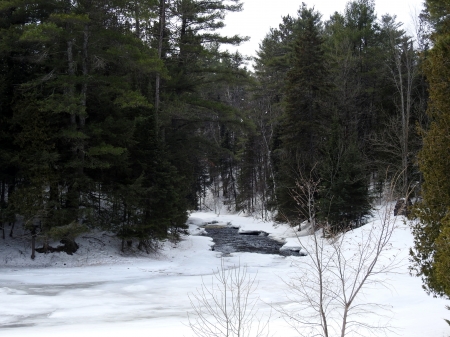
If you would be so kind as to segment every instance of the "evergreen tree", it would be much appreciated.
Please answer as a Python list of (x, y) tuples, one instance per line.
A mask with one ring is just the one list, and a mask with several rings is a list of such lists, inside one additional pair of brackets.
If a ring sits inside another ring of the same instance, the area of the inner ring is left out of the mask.
[(232, 160), (228, 149), (221, 148), (223, 135), (227, 134), (227, 130), (234, 130), (245, 126), (241, 121), (247, 120), (242, 111), (242, 106), (232, 104), (233, 100), (228, 97), (230, 87), (242, 85), (247, 81), (248, 74), (241, 66), (243, 61), (240, 55), (221, 50), (220, 46), (237, 45), (246, 39), (239, 36), (222, 36), (218, 30), (224, 26), (223, 21), (227, 13), (242, 10), (242, 4), (237, 0), (205, 1), (181, 0), (172, 4), (173, 19), (178, 28), (168, 33), (173, 44), (170, 50), (165, 53), (165, 61), (171, 77), (161, 82), (161, 108), (160, 121), (161, 135), (165, 140), (170, 156), (179, 173), (185, 177), (188, 184), (193, 208), (197, 203), (197, 194), (205, 190), (198, 182), (205, 181), (208, 186), (215, 180), (217, 185), (216, 192), (220, 190), (218, 178), (221, 171), (229, 173), (229, 168), (224, 168), (225, 163)]
[[(137, 159), (130, 155), (132, 147), (136, 144), (135, 134), (139, 120), (147, 118), (151, 107), (148, 80), (150, 74), (160, 69), (161, 65), (153, 51), (131, 31), (124, 18), (128, 11), (120, 2), (105, 3), (101, 1), (83, 2), (69, 2), (61, 1), (37, 3), (31, 7), (23, 0), (3, 9), (26, 18), (22, 21), (15, 21), (8, 31), (18, 33), (18, 43), (10, 46), (29, 66), (23, 69), (31, 69), (31, 74), (15, 85), (16, 89), (9, 98), (15, 102), (11, 107), (13, 124), (16, 129), (14, 138), (19, 150), (16, 155), (19, 160), (21, 177), (15, 196), (11, 197), (19, 214), (26, 216), (26, 220), (33, 225), (39, 220), (40, 234), (44, 240), (66, 234), (61, 229), (71, 224), (86, 222), (91, 228), (106, 223), (120, 227), (134, 215), (133, 222), (142, 223), (142, 202), (139, 196), (143, 194), (142, 181), (130, 168)], [(168, 155), (155, 154), (163, 163)], [(173, 195), (160, 193), (168, 199), (173, 201)], [(158, 172), (171, 170), (166, 166)], [(145, 240), (150, 235), (141, 235)]]
[(319, 160), (319, 150), (321, 122), (327, 112), (326, 101), (327, 93), (329, 89), (327, 83), (328, 76), (322, 41), (320, 15), (312, 9), (309, 9), (304, 5), (299, 12), (299, 27), (298, 35), (295, 40), (291, 63), (292, 67), (287, 74), (286, 83), (285, 111), (280, 127), (280, 134), (281, 146), (276, 150), (277, 176), (277, 190), (278, 208), (281, 216), (290, 218), (297, 216), (294, 201), (291, 194), (297, 180), (302, 177), (309, 177), (314, 168)]
[(419, 166), (424, 178), (422, 186), (422, 199), (415, 208), (414, 214), (419, 219), (413, 228), (414, 240), (414, 248), (411, 252), (414, 262), (414, 267), (418, 275), (422, 277), (426, 291), (438, 295), (443, 295), (450, 297), (449, 257), (450, 209), (450, 182), (448, 178), (448, 172), (450, 172), (450, 158), (448, 150), (450, 146), (449, 132), (450, 128), (450, 98), (448, 94), (450, 87), (450, 69), (449, 65), (450, 55), (450, 21), (448, 17), (450, 6), (447, 1), (433, 0), (427, 0), (426, 5), (427, 15), (435, 30), (432, 36), (433, 47), (429, 53), (426, 63), (425, 71), (429, 85), (430, 98), (427, 112), (431, 122), (429, 129), (423, 132), (423, 146), (419, 154)]
[(257, 81), (253, 86), (252, 92), (253, 94), (252, 101), (251, 118), (257, 129), (256, 138), (253, 142), (260, 145), (260, 157), (262, 161), (261, 164), (264, 169), (265, 183), (264, 194), (262, 197), (264, 201), (264, 206), (268, 210), (275, 210), (277, 206), (277, 181), (275, 174), (277, 163), (273, 151), (277, 149), (280, 145), (280, 140), (277, 130), (279, 130), (284, 108), (283, 107), (286, 93), (285, 86), (287, 74), (291, 66), (294, 41), (300, 28), (298, 17), (293, 17), (288, 15), (282, 18), (282, 23), (279, 24), (278, 28), (271, 28), (270, 31), (262, 41), (255, 60), (255, 77)]
[(355, 134), (348, 134), (342, 126), (343, 124), (335, 114), (332, 119), (331, 126), (325, 135), (326, 139), (321, 147), (322, 158), (318, 168), (320, 178), (319, 191), (317, 199), (318, 207), (317, 218), (331, 226), (331, 230), (345, 230), (363, 224), (364, 217), (370, 213), (371, 206), (370, 201), (366, 170), (363, 159), (357, 144), (357, 138)]

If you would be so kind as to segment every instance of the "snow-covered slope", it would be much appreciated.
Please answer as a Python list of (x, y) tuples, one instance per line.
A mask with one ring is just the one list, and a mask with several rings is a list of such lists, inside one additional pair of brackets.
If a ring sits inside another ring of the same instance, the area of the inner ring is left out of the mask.
[[(38, 254), (35, 261), (29, 260), (30, 250), (23, 242), (0, 241), (0, 337), (105, 336), (192, 336), (187, 324), (186, 312), (191, 310), (188, 294), (194, 292), (201, 284), (202, 279), (209, 280), (213, 271), (219, 267), (221, 254), (210, 250), (212, 242), (208, 237), (196, 235), (187, 236), (177, 244), (165, 242), (158, 254), (149, 255), (139, 253), (123, 255), (119, 253), (119, 242), (114, 238), (104, 233), (95, 233), (79, 239), (80, 250), (71, 257), (62, 252), (46, 255)], [(450, 335), (450, 329), (443, 320), (449, 316), (450, 312), (445, 309), (446, 301), (429, 297), (422, 291), (420, 279), (411, 277), (408, 272), (408, 251), (412, 243), (412, 236), (408, 228), (400, 221), (392, 239), (392, 247), (405, 262), (395, 273), (388, 276), (386, 287), (380, 284), (365, 291), (365, 300), (391, 306), (391, 323), (397, 330), (387, 336), (426, 337), (442, 337)], [(239, 264), (248, 266), (248, 272), (258, 280), (257, 292), (261, 300), (258, 305), (261, 313), (268, 315), (271, 311), (269, 304), (288, 307), (292, 304), (288, 298), (289, 290), (285, 282), (296, 270), (296, 264), (309, 257), (289, 257), (243, 253), (235, 253), (223, 259), (228, 267)], [(259, 221), (252, 218), (228, 214), (218, 216), (211, 213), (193, 213), (190, 218), (190, 233), (199, 234), (204, 230), (197, 227), (204, 222), (218, 221), (222, 223), (229, 223), (243, 230), (261, 230), (286, 243), (286, 249), (301, 245), (295, 233), (288, 226)], [(273, 335), (282, 337), (297, 336), (280, 315), (272, 312), (270, 330)], [(365, 227), (355, 230), (349, 234), (357, 237)], [(377, 219), (365, 226), (373, 226)], [(374, 320), (380, 319), (375, 315)]]

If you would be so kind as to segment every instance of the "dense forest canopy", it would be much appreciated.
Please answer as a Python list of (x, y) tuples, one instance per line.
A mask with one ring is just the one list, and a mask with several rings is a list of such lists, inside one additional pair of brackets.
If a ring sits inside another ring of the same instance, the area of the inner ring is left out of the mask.
[(417, 240), (414, 255), (418, 272), (432, 291), (448, 295), (448, 261), (439, 257), (448, 256), (448, 188), (436, 194), (436, 186), (444, 184), (448, 165), (448, 126), (447, 116), (448, 56), (448, 3), (443, 0), (428, 0), (419, 21), (415, 38), (408, 35), (393, 15), (376, 16), (374, 0), (354, 0), (328, 18), (302, 3), (296, 16), (284, 16), (278, 27), (269, 30), (254, 58), (254, 71), (246, 70), (246, 56), (226, 51), (226, 45), (239, 45), (246, 36), (224, 36), (220, 33), (227, 13), (243, 10), (239, 0), (145, 0), (141, 1), (65, 0), (9, 0), (0, 2), (0, 213), (3, 232), (13, 236), (15, 223), (23, 227), (33, 245), (37, 239), (41, 252), (52, 251), (51, 240), (61, 240), (67, 253), (76, 250), (76, 235), (94, 229), (109, 230), (122, 239), (122, 250), (133, 245), (149, 252), (158, 240), (177, 237), (185, 228), (188, 210), (200, 209), (220, 212), (221, 207), (266, 219), (270, 217), (296, 224), (306, 219), (294, 195), (302, 194), (301, 181), (310, 180), (318, 186), (314, 198), (316, 222), (338, 230), (361, 225), (370, 214), (372, 201), (393, 185), (399, 198), (418, 197), (424, 198), (414, 212), (421, 220), (415, 230)]

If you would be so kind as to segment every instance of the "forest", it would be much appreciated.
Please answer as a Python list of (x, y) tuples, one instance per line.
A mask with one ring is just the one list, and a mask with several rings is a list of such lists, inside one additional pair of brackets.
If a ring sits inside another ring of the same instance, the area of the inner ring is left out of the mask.
[(278, 27), (269, 29), (253, 61), (238, 52), (227, 52), (227, 46), (240, 44), (248, 37), (220, 35), (227, 13), (243, 9), (240, 0), (1, 0), (0, 9), (0, 235), (14, 236), (15, 226), (23, 226), (37, 252), (52, 252), (51, 240), (60, 240), (68, 254), (77, 250), (76, 236), (92, 230), (107, 230), (122, 239), (122, 251), (133, 245), (150, 253), (160, 239), (177, 239), (185, 229), (189, 210), (231, 211), (298, 224), (305, 220), (294, 196), (302, 193), (301, 181), (314, 181), (318, 189), (314, 196), (318, 221), (337, 230), (362, 225), (371, 212), (372, 203), (391, 187), (399, 198), (418, 200), (409, 216), (421, 219), (413, 229), (416, 244), (411, 252), (414, 272), (423, 277), (427, 290), (437, 295), (450, 294), (449, 276), (450, 228), (449, 135), (450, 25), (448, 0), (426, 0), (424, 12), (417, 18), (414, 36), (409, 36), (394, 16), (376, 17), (374, 0), (354, 0), (327, 19), (307, 4), (300, 5), (297, 15), (283, 17)]

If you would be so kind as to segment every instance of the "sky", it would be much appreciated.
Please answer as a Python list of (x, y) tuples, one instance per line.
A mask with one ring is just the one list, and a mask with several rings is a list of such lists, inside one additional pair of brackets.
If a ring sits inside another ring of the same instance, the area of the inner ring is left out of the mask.
[[(250, 41), (244, 43), (237, 48), (243, 55), (256, 56), (255, 52), (258, 48), (261, 41), (269, 31), (271, 27), (276, 28), (281, 22), (281, 17), (289, 14), (294, 16), (300, 7), (302, 2), (301, 0), (243, 0), (244, 6), (244, 11), (237, 13), (229, 13), (225, 20), (225, 27), (222, 32), (227, 35), (232, 35), (237, 34), (251, 37)], [(375, 10), (379, 18), (386, 13), (397, 16), (398, 21), (405, 23), (404, 29), (413, 36), (413, 21), (412, 17), (416, 17), (423, 7), (424, 0), (375, 0)], [(303, 0), (309, 8), (314, 6), (316, 10), (323, 15), (323, 20), (327, 20), (335, 11), (342, 13), (348, 0)], [(235, 49), (228, 48), (230, 51)]]

